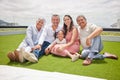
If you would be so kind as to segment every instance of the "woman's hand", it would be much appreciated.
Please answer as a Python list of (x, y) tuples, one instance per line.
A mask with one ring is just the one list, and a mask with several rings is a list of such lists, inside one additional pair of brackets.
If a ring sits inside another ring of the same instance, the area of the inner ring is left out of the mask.
[(35, 46), (31, 49), (33, 50), (37, 49), (41, 50), (41, 44), (40, 46), (39, 44)]

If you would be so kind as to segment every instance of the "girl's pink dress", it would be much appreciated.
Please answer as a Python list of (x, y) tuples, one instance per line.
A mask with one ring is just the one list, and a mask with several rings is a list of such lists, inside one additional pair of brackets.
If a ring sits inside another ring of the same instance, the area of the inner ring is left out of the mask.
[[(75, 39), (75, 40), (73, 44), (65, 48), (61, 53), (56, 50), (63, 44), (57, 44), (52, 48), (51, 53), (56, 54), (54, 55), (65, 56), (63, 57), (67, 56), (66, 50), (70, 51), (69, 52), (73, 54), (77, 52), (79, 52), (80, 48), (80, 40), (79, 42), (78, 32)], [(67, 43), (70, 42), (70, 41), (72, 37), (72, 31), (69, 32), (68, 31), (65, 38)]]

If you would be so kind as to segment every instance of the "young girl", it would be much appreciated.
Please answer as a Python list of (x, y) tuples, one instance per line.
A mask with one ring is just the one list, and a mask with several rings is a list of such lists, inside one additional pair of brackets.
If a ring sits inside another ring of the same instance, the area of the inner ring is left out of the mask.
[[(46, 53), (47, 56), (51, 51), (52, 47), (54, 47), (55, 44), (66, 44), (66, 40), (65, 37), (64, 39), (65, 35), (63, 30), (61, 30), (56, 34), (55, 35), (56, 39), (53, 41), (55, 42), (53, 42), (47, 47), (45, 51)], [(57, 36), (56, 37), (56, 35), (57, 35)]]

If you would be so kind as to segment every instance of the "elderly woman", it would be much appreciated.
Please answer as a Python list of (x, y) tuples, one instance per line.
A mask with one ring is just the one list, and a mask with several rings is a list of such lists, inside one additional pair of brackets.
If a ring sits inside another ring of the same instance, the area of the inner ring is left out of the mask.
[[(45, 21), (45, 19), (41, 18), (40, 18), (36, 21), (36, 25), (34, 26), (30, 26), (27, 28), (26, 35), (25, 39), (21, 42), (17, 49), (13, 52), (9, 52), (8, 55), (7, 55), (10, 60), (11, 61), (24, 62), (26, 60), (30, 61), (31, 62), (37, 62), (38, 61), (34, 54), (31, 53), (31, 51), (36, 49), (36, 45), (38, 44), (39, 36), (40, 38), (42, 31), (43, 33), (43, 28)], [(30, 57), (26, 54), (29, 54), (33, 57)]]

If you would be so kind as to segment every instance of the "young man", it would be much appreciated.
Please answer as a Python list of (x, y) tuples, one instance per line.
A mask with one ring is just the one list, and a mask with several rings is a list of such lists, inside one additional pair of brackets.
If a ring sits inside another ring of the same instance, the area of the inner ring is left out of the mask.
[[(24, 62), (25, 60), (25, 59), (31, 62), (37, 62), (38, 61), (36, 57), (35, 58), (34, 54), (31, 54), (31, 51), (34, 49), (36, 49), (36, 45), (38, 44), (39, 37), (40, 37), (43, 31), (43, 28), (45, 21), (43, 18), (39, 18), (36, 22), (36, 25), (34, 26), (30, 26), (27, 28), (26, 35), (25, 39), (21, 42), (17, 49), (13, 52), (9, 52), (8, 55), (7, 55), (10, 60), (11, 61)], [(27, 54), (30, 54), (31, 56), (30, 58)]]
[[(55, 14), (51, 16), (53, 17), (51, 19), (52, 25), (45, 27), (41, 36), (39, 39), (39, 42), (37, 46), (36, 45), (36, 49), (33, 50), (33, 53), (37, 58), (38, 59), (45, 54), (45, 50), (55, 39), (54, 34), (63, 28), (60, 26), (59, 25), (60, 19), (59, 15)], [(30, 54), (27, 55), (30, 56)], [(31, 55), (31, 57), (32, 57), (32, 56)]]
[(91, 64), (93, 59), (101, 59), (108, 58), (117, 59), (119, 58), (115, 55), (105, 52), (104, 54), (100, 54), (99, 52), (103, 49), (103, 47), (101, 39), (100, 34), (103, 30), (102, 28), (97, 26), (94, 24), (87, 23), (87, 21), (85, 17), (86, 16), (81, 15), (79, 16), (78, 16), (76, 20), (79, 26), (78, 28), (80, 39), (81, 44), (83, 48), (81, 55), (81, 59), (82, 58), (86, 59), (83, 61), (83, 65), (87, 65)]

